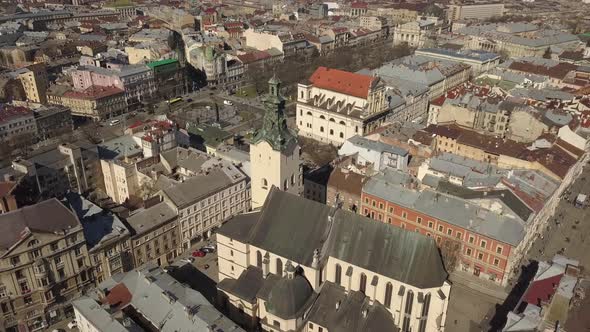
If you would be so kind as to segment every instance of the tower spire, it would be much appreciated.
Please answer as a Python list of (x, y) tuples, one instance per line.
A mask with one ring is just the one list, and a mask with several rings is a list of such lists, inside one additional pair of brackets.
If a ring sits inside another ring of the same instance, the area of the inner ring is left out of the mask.
[(253, 141), (254, 144), (263, 140), (267, 142), (276, 150), (281, 150), (292, 142), (296, 142), (296, 136), (288, 129), (284, 113), (285, 101), (280, 92), (281, 82), (275, 73), (272, 78), (268, 81), (269, 87), (269, 91), (264, 100), (265, 113), (262, 127), (254, 138)]

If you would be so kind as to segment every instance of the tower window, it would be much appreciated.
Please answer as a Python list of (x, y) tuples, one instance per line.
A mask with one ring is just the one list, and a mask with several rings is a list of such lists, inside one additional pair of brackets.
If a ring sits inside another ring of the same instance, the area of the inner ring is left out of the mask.
[(267, 189), (268, 185), (268, 181), (264, 178), (262, 178), (262, 185), (263, 189)]

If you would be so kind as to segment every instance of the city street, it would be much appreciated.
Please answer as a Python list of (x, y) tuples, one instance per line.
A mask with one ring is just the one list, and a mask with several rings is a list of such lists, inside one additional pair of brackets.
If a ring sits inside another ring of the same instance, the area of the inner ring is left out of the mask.
[(186, 261), (191, 257), (193, 252), (208, 244), (216, 244), (214, 233), (210, 239), (196, 243), (190, 249), (185, 251), (182, 255), (178, 256), (168, 269), (170, 274), (179, 281), (188, 285), (201, 293), (210, 301), (214, 303), (216, 296), (216, 285), (218, 281), (218, 262), (217, 251), (211, 253), (207, 253), (205, 257), (194, 257), (192, 264)]

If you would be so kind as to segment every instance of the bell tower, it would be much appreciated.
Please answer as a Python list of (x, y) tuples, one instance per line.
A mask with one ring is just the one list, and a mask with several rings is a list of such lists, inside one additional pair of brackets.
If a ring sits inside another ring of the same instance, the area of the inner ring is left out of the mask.
[(251, 173), (252, 205), (253, 209), (261, 207), (273, 185), (282, 190), (299, 195), (302, 187), (301, 178), (300, 148), (298, 144), (296, 135), (289, 130), (284, 112), (285, 101), (280, 92), (281, 81), (274, 75), (269, 81), (269, 91), (264, 100), (265, 113), (262, 127), (256, 134), (251, 142), (250, 151)]

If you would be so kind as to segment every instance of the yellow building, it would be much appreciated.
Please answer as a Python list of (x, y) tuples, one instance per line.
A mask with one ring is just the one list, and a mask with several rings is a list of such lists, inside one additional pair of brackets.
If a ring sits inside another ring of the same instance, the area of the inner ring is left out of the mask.
[(47, 103), (47, 95), (46, 95), (48, 83), (46, 69), (44, 63), (38, 63), (15, 71), (15, 73), (22, 84), (29, 102), (39, 103), (43, 104)]

